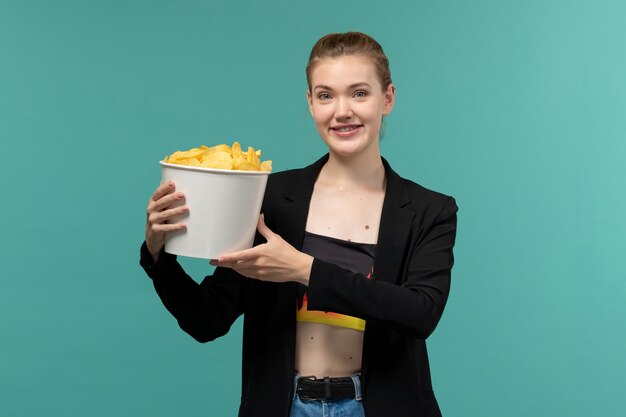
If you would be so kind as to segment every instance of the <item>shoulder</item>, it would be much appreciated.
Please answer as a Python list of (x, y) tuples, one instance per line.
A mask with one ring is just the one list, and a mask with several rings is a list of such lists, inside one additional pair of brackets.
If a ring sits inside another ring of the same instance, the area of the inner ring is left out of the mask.
[(321, 159), (310, 165), (303, 168), (291, 169), (270, 174), (266, 186), (262, 209), (265, 213), (269, 213), (276, 207), (299, 202), (304, 202), (309, 201), (316, 178), (320, 168), (324, 162), (324, 158)]
[(281, 195), (290, 200), (298, 200), (307, 198), (313, 190), (314, 183), (321, 168), (328, 159), (328, 154), (313, 163), (302, 168), (292, 169), (288, 169), (284, 171), (273, 173), (269, 175), (266, 191), (266, 196), (270, 198), (277, 197)]
[(440, 207), (450, 203), (455, 198), (450, 195), (427, 188), (409, 179), (401, 178), (410, 196), (413, 203), (431, 205)]
[(302, 183), (302, 178), (304, 174), (305, 168), (301, 168), (297, 169), (292, 169), (270, 174), (267, 182), (265, 194), (266, 200), (275, 201), (286, 194), (288, 194), (295, 189), (297, 189), (298, 185)]
[(388, 173), (388, 187), (392, 184), (394, 188), (401, 190), (400, 192), (395, 191), (393, 195), (397, 194), (403, 201), (404, 208), (412, 211), (421, 216), (435, 218), (444, 213), (455, 214), (458, 210), (455, 198), (450, 195), (428, 188), (410, 179), (403, 177), (398, 174), (389, 166)]
[(299, 168), (295, 169), (290, 169), (283, 171), (271, 173), (268, 178), (268, 186), (276, 187), (280, 187), (282, 185), (289, 184), (295, 181), (298, 176), (302, 175), (305, 168)]

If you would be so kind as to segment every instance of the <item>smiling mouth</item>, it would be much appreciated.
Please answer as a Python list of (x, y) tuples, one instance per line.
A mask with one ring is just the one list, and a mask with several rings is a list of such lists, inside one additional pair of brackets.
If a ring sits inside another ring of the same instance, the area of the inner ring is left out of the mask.
[(331, 127), (331, 131), (332, 130), (343, 133), (352, 131), (360, 127), (362, 125), (350, 125), (352, 126), (333, 127)]
[(348, 125), (346, 126), (336, 126), (330, 128), (330, 132), (336, 137), (344, 139), (352, 138), (353, 136), (358, 135), (364, 125)]

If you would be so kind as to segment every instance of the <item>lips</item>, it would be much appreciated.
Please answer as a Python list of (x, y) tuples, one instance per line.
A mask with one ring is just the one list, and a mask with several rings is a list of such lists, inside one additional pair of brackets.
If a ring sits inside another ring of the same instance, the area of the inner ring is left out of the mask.
[(361, 129), (362, 125), (354, 124), (348, 125), (340, 125), (334, 126), (330, 128), (331, 132), (338, 136), (343, 138), (351, 136), (355, 134)]

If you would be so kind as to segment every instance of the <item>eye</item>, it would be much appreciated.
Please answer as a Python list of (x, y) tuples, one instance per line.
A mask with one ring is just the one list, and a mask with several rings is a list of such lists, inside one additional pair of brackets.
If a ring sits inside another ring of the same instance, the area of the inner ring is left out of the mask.
[(367, 92), (363, 90), (359, 90), (354, 93), (354, 96), (358, 98), (363, 98), (367, 96)]
[(318, 95), (318, 99), (323, 100), (327, 100), (331, 98), (330, 94), (326, 93), (321, 93)]

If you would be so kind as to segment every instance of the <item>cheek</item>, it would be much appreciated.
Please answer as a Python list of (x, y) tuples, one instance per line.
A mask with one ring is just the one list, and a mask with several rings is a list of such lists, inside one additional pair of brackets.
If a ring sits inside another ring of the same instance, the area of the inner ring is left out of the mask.
[(374, 124), (380, 123), (382, 118), (382, 114), (381, 109), (373, 106), (368, 106), (361, 109), (360, 115), (364, 121)]
[(332, 117), (332, 112), (329, 111), (329, 109), (322, 107), (318, 107), (313, 109), (313, 117), (315, 121), (316, 124), (323, 124), (328, 123), (328, 122)]

